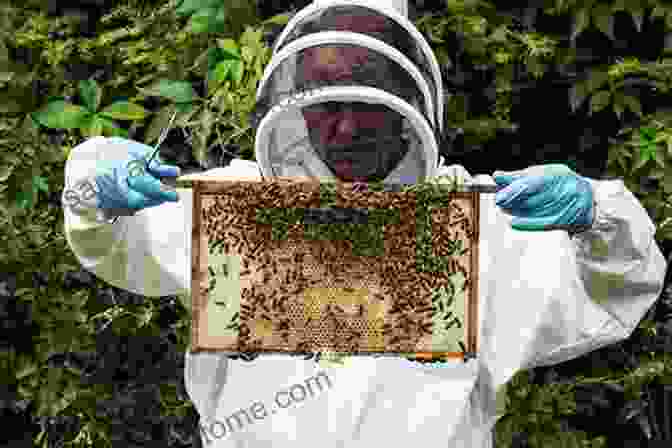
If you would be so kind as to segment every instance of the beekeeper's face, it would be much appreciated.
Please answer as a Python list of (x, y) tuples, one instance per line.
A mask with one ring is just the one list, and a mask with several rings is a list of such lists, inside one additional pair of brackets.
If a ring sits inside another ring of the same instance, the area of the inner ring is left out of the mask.
[[(399, 114), (380, 104), (371, 104), (360, 102), (318, 103), (302, 109), (311, 143), (323, 160), (341, 180), (367, 182), (374, 180), (382, 180), (399, 162), (398, 151), (393, 150), (401, 144), (402, 119)], [(366, 67), (369, 49), (352, 46), (324, 46), (308, 49), (303, 57), (301, 70), (303, 79), (309, 86), (311, 81), (342, 81), (356, 85)], [(376, 66), (377, 76), (384, 76), (386, 67)], [(365, 76), (371, 76), (370, 66)]]

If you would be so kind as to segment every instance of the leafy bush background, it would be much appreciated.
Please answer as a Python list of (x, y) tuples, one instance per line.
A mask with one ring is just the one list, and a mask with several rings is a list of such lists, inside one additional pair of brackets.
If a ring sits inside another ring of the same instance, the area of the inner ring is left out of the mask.
[[(139, 2), (80, 0), (71, 7), (37, 1), (0, 0), (0, 279), (3, 443), (28, 446), (199, 446), (197, 415), (185, 393), (182, 375), (190, 317), (176, 296), (150, 300), (112, 287), (83, 271), (64, 239), (60, 193), (64, 186), (64, 164), (70, 149), (92, 135), (123, 135), (152, 145), (176, 106), (180, 112), (160, 155), (189, 171), (224, 165), (234, 157), (253, 160), (253, 137), (248, 120), (258, 81), (270, 55), (269, 47), (290, 15), (309, 2), (195, 0)], [(669, 94), (672, 39), (672, 8), (661, 2), (618, 0), (612, 2), (560, 1), (531, 4), (410, 0), (411, 18), (433, 47), (442, 67), (446, 90), (448, 131), (441, 151), (451, 163), (461, 163), (472, 173), (490, 173), (496, 169), (519, 169), (537, 163), (564, 162), (582, 174), (596, 179), (621, 178), (646, 208), (656, 225), (656, 240), (668, 260), (672, 251), (672, 138)], [(670, 353), (672, 346), (672, 287), (666, 289), (630, 339), (558, 366), (522, 370), (510, 381), (506, 414), (496, 425), (497, 446), (559, 447), (642, 446), (670, 443)]]

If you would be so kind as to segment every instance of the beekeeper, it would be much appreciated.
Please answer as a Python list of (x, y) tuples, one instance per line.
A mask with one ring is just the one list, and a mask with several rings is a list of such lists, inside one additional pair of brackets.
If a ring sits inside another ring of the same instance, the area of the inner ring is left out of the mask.
[[(228, 167), (210, 170), (205, 174), (258, 177), (306, 175), (327, 179), (413, 183), (440, 176), (458, 176), (466, 182), (503, 186), (497, 194), (481, 194), (478, 347), (477, 358), (426, 365), (403, 358), (352, 356), (340, 365), (318, 363), (298, 357), (264, 354), (249, 362), (216, 353), (186, 353), (185, 384), (200, 416), (201, 438), (207, 447), (307, 447), (352, 448), (424, 446), (489, 447), (504, 384), (519, 370), (564, 362), (628, 337), (662, 290), (666, 263), (654, 240), (654, 225), (645, 210), (621, 180), (600, 181), (582, 177), (563, 165), (542, 165), (519, 171), (472, 177), (462, 166), (445, 166), (437, 153), (444, 134), (442, 82), (437, 63), (427, 42), (407, 18), (406, 1), (318, 1), (298, 12), (275, 42), (273, 56), (258, 87), (257, 104), (252, 120), (256, 132), (255, 161), (234, 160)], [(192, 196), (189, 189), (166, 190), (158, 178), (179, 175), (178, 168), (155, 163), (145, 175), (129, 175), (128, 162), (147, 156), (152, 147), (125, 139), (94, 137), (72, 149), (66, 168), (66, 189), (63, 195), (66, 239), (83, 266), (106, 282), (144, 296), (189, 295)], [(321, 388), (307, 396), (306, 382), (323, 378)]]

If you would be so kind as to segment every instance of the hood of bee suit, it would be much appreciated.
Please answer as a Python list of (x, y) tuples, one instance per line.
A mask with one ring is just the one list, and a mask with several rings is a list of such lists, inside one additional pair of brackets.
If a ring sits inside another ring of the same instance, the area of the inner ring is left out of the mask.
[(257, 90), (256, 105), (249, 119), (255, 131), (255, 155), (264, 179), (279, 176), (308, 176), (333, 181), (382, 181), (392, 183), (415, 183), (434, 176), (438, 168), (438, 143), (443, 130), (443, 90), (438, 63), (428, 43), (407, 17), (406, 0), (318, 0), (298, 12), (289, 22), (274, 44), (271, 60), (266, 66)]

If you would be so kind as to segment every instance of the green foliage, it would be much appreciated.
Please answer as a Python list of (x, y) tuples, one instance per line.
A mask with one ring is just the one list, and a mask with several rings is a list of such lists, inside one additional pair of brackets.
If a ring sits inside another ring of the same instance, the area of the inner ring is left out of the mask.
[(32, 179), (32, 187), (30, 191), (20, 191), (17, 195), (17, 200), (19, 207), (24, 208), (28, 208), (33, 206), (40, 191), (47, 193), (49, 193), (48, 185), (45, 179), (41, 176), (37, 176)]
[(191, 16), (189, 23), (191, 33), (224, 33), (234, 30), (234, 36), (239, 33), (241, 24), (247, 24), (254, 20), (256, 16), (255, 3), (243, 0), (178, 0), (178, 6), (175, 12), (180, 17), (186, 17)]
[(507, 395), (507, 413), (497, 422), (495, 434), (497, 446), (502, 447), (510, 446), (513, 435), (516, 432), (532, 435), (530, 442), (532, 446), (550, 446), (554, 447), (575, 446), (580, 446), (580, 441), (585, 440), (585, 434), (566, 431), (562, 431), (557, 421), (558, 417), (573, 415), (576, 411), (573, 395), (573, 385), (559, 384), (550, 384), (538, 389), (530, 384), (527, 371), (518, 371), (508, 384)]
[[(656, 225), (656, 241), (668, 240), (672, 238), (672, 170), (672, 115), (664, 110), (645, 117), (638, 126), (633, 126), (622, 129), (618, 134), (626, 140), (617, 142), (611, 148), (607, 165), (608, 172), (612, 175), (623, 178), (626, 187), (638, 197)], [(646, 176), (658, 180), (661, 188), (653, 192), (645, 192), (638, 178)]]
[(124, 101), (118, 101), (98, 111), (103, 93), (94, 80), (89, 79), (79, 82), (79, 91), (80, 97), (84, 103), (84, 108), (58, 99), (48, 102), (40, 111), (30, 114), (34, 120), (51, 129), (80, 129), (83, 135), (89, 137), (100, 136), (104, 132), (106, 136), (115, 136), (128, 137), (127, 131), (119, 128), (111, 119), (129, 120), (144, 119), (146, 111), (142, 106)]
[(154, 96), (168, 98), (178, 104), (183, 103), (191, 103), (196, 95), (190, 83), (185, 81), (175, 81), (162, 79), (151, 86), (146, 88), (139, 88), (140, 92), (141, 92), (148, 96)]
[(449, 2), (446, 14), (434, 14), (421, 16), (415, 23), (418, 28), (429, 40), (440, 64), (446, 66), (452, 65), (448, 52), (448, 33), (457, 33), (463, 40), (465, 52), (474, 65), (495, 65), (497, 87), (495, 104), (492, 109), (492, 115), (480, 116), (470, 116), (459, 95), (453, 96), (446, 106), (447, 112), (446, 117), (449, 127), (462, 128), (467, 138), (474, 142), (491, 140), (498, 129), (513, 129), (514, 125), (510, 122), (511, 94), (515, 65), (524, 63), (536, 79), (540, 79), (547, 70), (556, 52), (557, 40), (554, 36), (548, 36), (532, 32), (522, 32), (514, 31), (512, 18), (497, 12), (491, 3), (480, 1), (470, 2)]
[[(50, 72), (70, 58), (76, 50), (85, 55), (94, 55), (104, 50), (106, 58), (137, 72), (133, 77), (115, 73), (116, 78), (110, 82), (111, 87), (135, 95), (131, 101), (117, 101), (98, 111), (104, 97), (103, 88), (93, 79), (81, 81), (77, 87), (83, 105), (76, 105), (64, 100), (64, 96), (54, 97), (33, 113), (31, 103), (11, 110), (29, 113), (38, 124), (53, 129), (78, 130), (83, 137), (99, 135), (128, 137), (128, 131), (116, 124), (114, 119), (142, 123), (149, 117), (153, 118), (147, 126), (146, 139), (148, 143), (156, 139), (176, 106), (180, 114), (176, 122), (183, 127), (189, 127), (195, 137), (193, 144), (196, 159), (203, 162), (210, 137), (215, 134), (219, 143), (224, 145), (234, 141), (240, 144), (242, 157), (252, 158), (253, 138), (247, 118), (253, 107), (257, 84), (270, 57), (270, 50), (262, 43), (262, 29), (249, 26), (235, 38), (217, 39), (217, 47), (205, 48), (194, 38), (176, 28), (177, 22), (168, 20), (172, 12), (166, 6), (154, 14), (155, 21), (149, 23), (145, 18), (132, 15), (128, 8), (121, 7), (109, 15), (117, 20), (121, 17), (133, 22), (133, 26), (114, 29), (87, 40), (66, 39), (65, 44), (51, 42), (50, 51), (42, 53), (46, 62), (45, 71)], [(46, 35), (54, 29), (44, 17), (38, 14), (30, 17), (16, 34), (15, 43), (38, 49), (50, 41)], [(208, 98), (198, 98), (190, 82), (165, 78), (167, 71), (182, 73), (189, 71), (206, 78)], [(169, 102), (155, 114), (149, 113), (136, 102), (148, 97), (158, 97)], [(288, 17), (274, 17), (265, 23), (284, 23)], [(195, 7), (204, 2), (183, 2), (184, 10)], [(178, 52), (192, 56), (180, 64)], [(129, 85), (134, 78), (138, 80), (130, 91), (121, 86)], [(64, 81), (65, 93), (73, 93)], [(143, 68), (148, 61), (155, 62), (149, 67)], [(148, 81), (154, 81), (147, 87), (141, 86)], [(166, 49), (171, 47), (174, 54), (170, 55)], [(28, 82), (37, 77), (28, 75)]]

